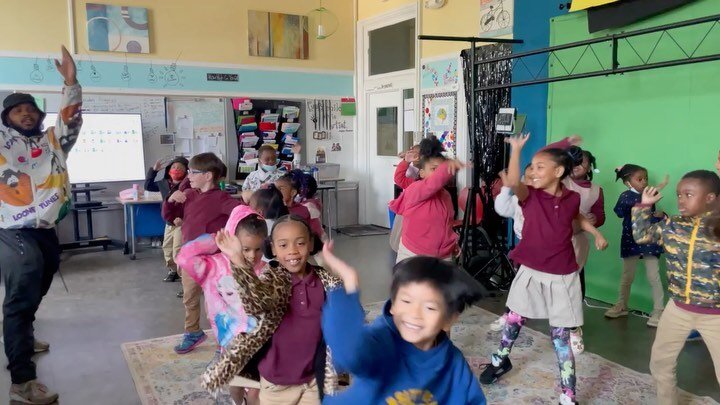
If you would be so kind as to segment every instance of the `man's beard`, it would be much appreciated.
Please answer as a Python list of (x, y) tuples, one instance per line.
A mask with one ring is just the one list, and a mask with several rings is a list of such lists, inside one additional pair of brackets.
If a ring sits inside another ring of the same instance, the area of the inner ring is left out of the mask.
[(42, 124), (42, 122), (38, 122), (34, 128), (32, 129), (27, 130), (13, 124), (10, 125), (10, 127), (18, 132), (22, 135), (27, 137), (38, 136), (42, 134), (41, 128)]

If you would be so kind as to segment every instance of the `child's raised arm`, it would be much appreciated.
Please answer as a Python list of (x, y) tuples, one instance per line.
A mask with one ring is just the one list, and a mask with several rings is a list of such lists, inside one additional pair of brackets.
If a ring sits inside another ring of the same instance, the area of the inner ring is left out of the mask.
[(507, 176), (507, 174), (504, 170), (499, 173), (499, 176), (502, 182), (502, 188), (499, 194), (496, 196), (494, 206), (496, 213), (501, 216), (507, 218), (513, 218), (515, 214), (516, 205), (512, 202), (512, 195)]
[(577, 215), (576, 219), (579, 223), (580, 227), (583, 231), (587, 232), (593, 235), (595, 241), (595, 245), (598, 250), (604, 250), (607, 248), (608, 244), (607, 240), (604, 237), (591, 222), (588, 218), (581, 214)]
[(213, 262), (209, 256), (219, 251), (213, 235), (205, 234), (194, 240), (189, 242), (182, 246), (175, 259), (176, 264), (183, 269), (184, 274), (188, 275), (197, 283), (202, 286), (213, 266)]
[(328, 293), (326, 302), (323, 309), (322, 322), (323, 335), (331, 351), (334, 363), (342, 370), (357, 375), (369, 376), (377, 373), (379, 368), (391, 364), (394, 354), (392, 338), (385, 329), (376, 329), (364, 325), (364, 319), (365, 315), (359, 299), (359, 283), (357, 272), (345, 262), (335, 256), (332, 251), (332, 243), (327, 243), (323, 249), (323, 258), (327, 266), (343, 281), (344, 289), (336, 289)]
[(528, 196), (529, 192), (527, 186), (521, 182), (521, 174), (520, 161), (522, 149), (528, 140), (530, 135), (531, 134), (520, 134), (522, 135), (509, 137), (505, 139), (506, 143), (510, 144), (511, 150), (508, 166), (507, 180), (514, 193), (518, 198), (519, 201), (524, 201)]
[(642, 195), (641, 205), (633, 207), (631, 216), (633, 225), (632, 227), (633, 237), (638, 244), (651, 244), (649, 243), (663, 244), (662, 236), (664, 227), (669, 223), (669, 218), (663, 221), (655, 222), (653, 219), (652, 206), (662, 198), (662, 196), (656, 187), (646, 187)]

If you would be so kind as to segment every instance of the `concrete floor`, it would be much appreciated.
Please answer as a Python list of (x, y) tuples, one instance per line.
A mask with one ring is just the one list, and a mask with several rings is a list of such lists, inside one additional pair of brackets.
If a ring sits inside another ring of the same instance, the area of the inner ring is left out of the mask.
[[(131, 261), (118, 251), (75, 253), (65, 258), (61, 268), (69, 293), (65, 291), (59, 276), (57, 276), (37, 315), (36, 336), (51, 343), (51, 352), (36, 357), (39, 379), (60, 393), (61, 404), (80, 405), (124, 405), (139, 404), (135, 388), (120, 349), (121, 343), (181, 333), (183, 317), (181, 300), (174, 296), (181, 284), (161, 282), (164, 272), (160, 250), (148, 248), (139, 253), (137, 261)], [(635, 317), (612, 321), (604, 320), (601, 310), (587, 309), (585, 331), (587, 349), (604, 357), (644, 373), (648, 372), (649, 349), (654, 337), (654, 330), (645, 326), (644, 320)], [(339, 236), (335, 250), (361, 272), (362, 302), (373, 302), (386, 299), (389, 288), (393, 255), (389, 248), (386, 236), (355, 238)], [(713, 367), (704, 343), (696, 342), (687, 344), (680, 358), (680, 386), (688, 391), (720, 400), (720, 389), (715, 381)], [(9, 373), (0, 373), (0, 404), (6, 403), (10, 382)], [(498, 313), (502, 311), (504, 301), (498, 297), (484, 300), (481, 306)], [(541, 331), (547, 330), (547, 323), (533, 322), (530, 326)], [(704, 377), (691, 379), (690, 372), (682, 372), (692, 369), (693, 375)], [(4, 297), (4, 289), (0, 289), (0, 298)], [(203, 318), (203, 327), (210, 327)]]

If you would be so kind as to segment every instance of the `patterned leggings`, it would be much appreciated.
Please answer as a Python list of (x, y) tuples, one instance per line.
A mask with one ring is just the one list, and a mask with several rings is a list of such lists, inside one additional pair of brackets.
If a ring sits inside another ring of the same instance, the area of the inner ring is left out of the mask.
[[(571, 349), (570, 338), (570, 328), (551, 327), (551, 338), (557, 358), (561, 378), (560, 380), (562, 392), (573, 401), (575, 401), (576, 389), (575, 362), (574, 355)], [(502, 333), (502, 337), (500, 347), (497, 352), (492, 355), (492, 361), (495, 366), (499, 366), (502, 361), (509, 356), (512, 347), (527, 319), (512, 311), (508, 311), (506, 323)]]

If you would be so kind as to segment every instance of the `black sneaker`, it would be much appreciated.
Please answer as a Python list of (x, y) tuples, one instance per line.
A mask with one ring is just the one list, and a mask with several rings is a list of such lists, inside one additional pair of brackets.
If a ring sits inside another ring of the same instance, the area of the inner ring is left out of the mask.
[[(508, 372), (512, 369), (512, 364), (507, 357), (500, 361), (496, 355), (492, 355), (492, 361), (484, 370), (481, 374), (479, 379), (481, 383), (486, 385), (495, 383), (500, 377)], [(499, 363), (499, 365), (494, 365)]]
[(176, 296), (179, 298), (183, 298), (184, 297), (184, 293), (182, 289), (181, 290), (177, 292)]
[(169, 270), (166, 276), (163, 280), (165, 282), (174, 282), (180, 279), (180, 277), (178, 273), (174, 270)]

